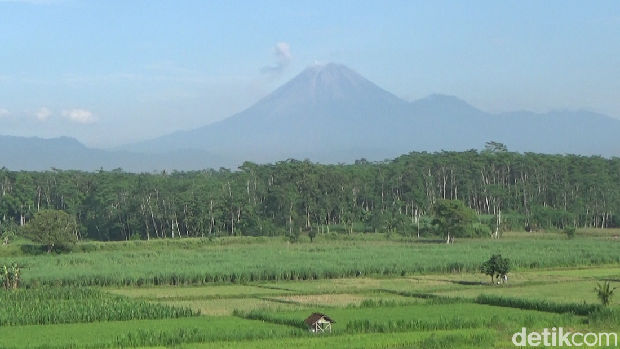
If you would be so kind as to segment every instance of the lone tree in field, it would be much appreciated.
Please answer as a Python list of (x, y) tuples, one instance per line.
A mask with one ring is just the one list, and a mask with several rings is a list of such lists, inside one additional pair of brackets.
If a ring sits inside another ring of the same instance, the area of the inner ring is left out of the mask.
[(492, 280), (492, 283), (495, 283), (495, 278), (499, 279), (503, 279), (507, 275), (511, 268), (510, 264), (510, 260), (501, 256), (501, 254), (493, 255), (490, 259), (483, 263), (480, 269), (481, 273), (483, 273), (490, 276)]
[(460, 200), (445, 200), (441, 199), (436, 201), (432, 208), (432, 213), (434, 217), (432, 224), (437, 226), (440, 232), (443, 232), (446, 243), (452, 243), (455, 237), (466, 235), (467, 230), (472, 228), (472, 224), (476, 219), (476, 215), (475, 211), (469, 208)]
[(33, 218), (24, 226), (25, 235), (34, 241), (42, 244), (47, 247), (47, 253), (50, 253), (54, 247), (65, 247), (77, 243), (77, 237), (75, 233), (78, 229), (75, 220), (70, 215), (63, 211), (57, 210), (42, 210), (35, 214)]
[(613, 293), (616, 288), (611, 288), (611, 286), (609, 282), (605, 282), (604, 284), (597, 284), (597, 286), (595, 289), (596, 293), (597, 291), (597, 296), (601, 302), (603, 306), (607, 306), (610, 302), (613, 295)]

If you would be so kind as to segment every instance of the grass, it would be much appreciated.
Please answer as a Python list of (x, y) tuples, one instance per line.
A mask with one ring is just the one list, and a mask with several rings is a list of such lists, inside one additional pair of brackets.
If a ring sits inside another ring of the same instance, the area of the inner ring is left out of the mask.
[(300, 309), (299, 305), (293, 303), (279, 302), (266, 299), (256, 298), (222, 298), (224, 299), (201, 300), (196, 300), (164, 301), (159, 303), (177, 307), (187, 307), (204, 315), (215, 316), (225, 316), (232, 315), (235, 309), (243, 309), (247, 311), (254, 310), (263, 310), (267, 309), (272, 310), (281, 310)]
[(408, 333), (373, 334), (357, 334), (342, 336), (316, 336), (305, 338), (292, 338), (257, 340), (246, 342), (235, 341), (231, 342), (219, 342), (183, 345), (178, 349), (230, 349), (234, 348), (255, 349), (272, 349), (285, 348), (312, 349), (316, 348), (345, 349), (362, 349), (373, 348), (377, 349), (398, 348), (418, 348), (425, 349), (447, 347), (446, 344), (453, 348), (465, 348), (490, 347), (495, 341), (495, 331), (481, 329), (473, 331), (469, 330), (461, 331), (438, 331), (433, 334), (416, 332)]
[[(175, 287), (167, 286), (140, 288), (104, 289), (110, 293), (167, 305), (181, 307), (186, 307), (205, 315), (219, 316), (230, 315), (236, 309), (241, 309), (246, 311), (261, 309), (294, 309), (311, 305), (337, 306), (360, 305), (364, 300), (405, 301), (412, 301), (397, 295), (376, 291), (383, 281), (391, 280), (357, 279), (338, 279), (333, 282), (338, 286), (330, 288), (331, 292), (326, 292), (321, 286), (311, 287), (318, 282), (326, 286), (326, 280), (316, 281), (278, 283), (279, 287), (273, 284), (255, 285), (232, 285)], [(354, 281), (360, 281), (360, 287), (354, 287)], [(352, 290), (357, 293), (346, 293), (346, 290)], [(286, 289), (287, 284), (292, 289)]]
[[(481, 325), (487, 323), (493, 319), (502, 319), (509, 323), (527, 323), (533, 326), (562, 321), (566, 322), (566, 316), (535, 311), (509, 308), (501, 308), (493, 306), (469, 303), (457, 303), (455, 304), (419, 304), (403, 306), (388, 307), (352, 308), (316, 308), (311, 310), (325, 313), (335, 320), (337, 324), (333, 326), (340, 331), (346, 329), (348, 325), (356, 321), (363, 321), (367, 320), (373, 323), (381, 323), (418, 320), (428, 322), (454, 321), (458, 327), (459, 320), (474, 322)], [(293, 311), (267, 311), (253, 313), (268, 318), (281, 319), (285, 321), (301, 321), (309, 315), (308, 310), (295, 310)], [(575, 321), (579, 320), (575, 316)]]
[(453, 245), (407, 242), (353, 240), (349, 241), (295, 244), (288, 244), (277, 239), (255, 244), (197, 245), (200, 247), (184, 248), (186, 241), (181, 239), (178, 246), (155, 242), (153, 250), (143, 249), (132, 251), (114, 251), (102, 250), (95, 253), (77, 253), (62, 255), (43, 255), (27, 257), (0, 258), (0, 264), (16, 261), (27, 265), (22, 278), (23, 286), (52, 285), (91, 286), (196, 285), (226, 283), (244, 283), (285, 280), (305, 280), (349, 278), (359, 276), (388, 277), (440, 273), (477, 272), (479, 265), (493, 253), (502, 253), (511, 259), (516, 270), (600, 265), (620, 263), (620, 256), (617, 252), (620, 245), (604, 239), (576, 239), (572, 240), (544, 239), (533, 241), (521, 238), (498, 240), (462, 240)]
[[(600, 280), (620, 280), (618, 245), (615, 239), (595, 231), (581, 233), (573, 241), (555, 233), (511, 233), (499, 240), (460, 240), (452, 246), (422, 240), (376, 235), (322, 236), (313, 243), (288, 244), (281, 239), (256, 238), (159, 240), (150, 242), (92, 243), (80, 245), (71, 254), (4, 257), (5, 262), (18, 261), (27, 263), (28, 268), (22, 270), (23, 285), (34, 289), (20, 290), (2, 302), (5, 307), (18, 303), (19, 294), (43, 292), (40, 296), (23, 297), (31, 307), (38, 307), (35, 298), (56, 299), (56, 303), (76, 313), (85, 313), (85, 309), (68, 306), (88, 300), (116, 299), (129, 307), (138, 303), (158, 307), (184, 307), (201, 312), (203, 316), (174, 319), (111, 321), (49, 325), (17, 325), (0, 327), (0, 348), (58, 349), (63, 348), (175, 348), (179, 349), (238, 348), (445, 348), (512, 348), (511, 335), (525, 325), (529, 331), (558, 326), (586, 332), (592, 329), (614, 330), (620, 320), (620, 309), (616, 298), (611, 308), (579, 316), (563, 312), (582, 307), (580, 314), (586, 314), (589, 305), (598, 304), (593, 289)], [(516, 264), (507, 285), (490, 285), (487, 276), (478, 272), (479, 265), (493, 253), (503, 253)], [(313, 312), (324, 312), (337, 321), (331, 335), (316, 336), (308, 333), (302, 320)], [(81, 297), (66, 298), (60, 285), (74, 285), (78, 291), (84, 285), (104, 286)], [(42, 284), (49, 285), (45, 291), (37, 289)]]
[(290, 302), (297, 304), (309, 306), (332, 307), (337, 307), (358, 306), (367, 301), (395, 302), (404, 303), (410, 301), (406, 298), (388, 294), (377, 293), (370, 296), (363, 294), (350, 294), (345, 293), (341, 294), (321, 294), (297, 295), (281, 297), (275, 299), (286, 302)]
[(589, 278), (587, 279), (606, 277), (612, 278), (616, 278), (620, 279), (620, 269), (616, 266), (607, 268), (595, 267), (573, 268), (566, 270), (546, 270), (533, 272), (534, 275), (555, 276), (565, 276), (570, 277)]
[(200, 314), (187, 308), (158, 304), (153, 304), (143, 301), (107, 294), (97, 290), (78, 288), (46, 288), (38, 289), (0, 290), (0, 326), (80, 323), (118, 320), (122, 321), (146, 319), (163, 319), (195, 316)]
[(429, 287), (453, 285), (453, 283), (446, 281), (436, 280), (436, 276), (425, 278), (421, 276), (391, 278), (381, 277), (372, 278), (364, 277), (343, 279), (327, 280), (312, 280), (301, 283), (291, 282), (287, 281), (283, 282), (267, 283), (261, 284), (262, 287), (279, 290), (286, 290), (291, 292), (309, 294), (342, 293), (361, 293), (378, 291), (382, 289), (397, 290), (402, 290), (421, 289)]
[(585, 274), (582, 269), (540, 270), (511, 273), (508, 285), (489, 285), (485, 275), (468, 273), (454, 274), (428, 275), (392, 278), (355, 278), (328, 280), (290, 281), (259, 283), (248, 285), (226, 285), (193, 287), (162, 286), (158, 287), (107, 289), (111, 292), (172, 305), (189, 307), (208, 315), (230, 315), (236, 308), (242, 311), (280, 309), (287, 310), (313, 306), (328, 307), (353, 305), (358, 306), (366, 300), (402, 303), (413, 302), (421, 298), (404, 297), (412, 294), (473, 298), (483, 294), (539, 300), (543, 299), (560, 303), (578, 302), (597, 303), (593, 288), (598, 277), (607, 277), (615, 272), (617, 268), (604, 267), (602, 268), (588, 268)]
[(569, 282), (549, 283), (528, 286), (510, 287), (486, 287), (482, 286), (463, 290), (444, 292), (437, 292), (437, 294), (448, 296), (454, 296), (474, 298), (482, 294), (486, 294), (534, 299), (538, 299), (543, 298), (552, 301), (558, 302), (597, 303), (598, 301), (593, 291), (596, 284), (592, 281), (567, 281)]
[(220, 285), (216, 286), (190, 287), (167, 286), (143, 288), (114, 288), (106, 289), (107, 292), (137, 298), (152, 300), (164, 300), (168, 299), (181, 300), (211, 299), (234, 298), (252, 297), (259, 296), (275, 296), (290, 293), (288, 290), (263, 288), (262, 287), (247, 285)]
[[(190, 335), (185, 342), (191, 342), (191, 333), (197, 333), (193, 339), (197, 341), (213, 341), (289, 337), (293, 330), (281, 326), (233, 317), (203, 317), (160, 320), (115, 321), (87, 324), (40, 325), (0, 327), (0, 347), (5, 348), (102, 348), (137, 347), (145, 344), (138, 341), (148, 341), (151, 337), (153, 346), (162, 345), (156, 338), (175, 338), (175, 334), (183, 332)], [(178, 338), (181, 343), (184, 338)]]

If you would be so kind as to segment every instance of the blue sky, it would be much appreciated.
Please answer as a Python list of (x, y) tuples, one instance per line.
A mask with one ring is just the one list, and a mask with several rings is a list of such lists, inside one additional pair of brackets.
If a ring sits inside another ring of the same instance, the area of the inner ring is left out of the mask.
[(12, 1), (0, 0), (0, 135), (52, 137), (71, 136), (92, 147), (109, 147), (206, 125), (245, 109), (316, 61), (343, 63), (389, 92), (411, 100), (437, 93), (454, 95), (483, 110), (495, 113), (524, 109), (543, 113), (555, 109), (588, 109), (620, 119), (620, 2), (616, 1), (236, 1), (46, 0)]

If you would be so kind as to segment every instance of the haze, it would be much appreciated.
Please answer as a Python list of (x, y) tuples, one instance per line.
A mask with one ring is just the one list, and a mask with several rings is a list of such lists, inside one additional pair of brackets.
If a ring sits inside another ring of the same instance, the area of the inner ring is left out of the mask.
[(616, 58), (620, 57), (620, 3), (613, 1), (504, 1), (500, 2), (318, 1), (220, 2), (194, 1), (0, 1), (0, 135), (51, 137), (71, 136), (90, 147), (108, 148), (207, 125), (246, 109), (315, 62), (336, 62), (346, 65), (389, 92), (409, 100), (419, 99), (434, 93), (454, 95), (487, 112), (496, 113), (520, 110), (543, 112), (558, 109), (583, 109), (620, 118), (620, 67)]

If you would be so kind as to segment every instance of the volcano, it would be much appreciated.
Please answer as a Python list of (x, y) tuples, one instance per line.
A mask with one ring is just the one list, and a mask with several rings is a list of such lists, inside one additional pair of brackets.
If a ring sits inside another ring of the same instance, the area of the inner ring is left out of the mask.
[(391, 128), (400, 125), (410, 109), (409, 103), (382, 89), (344, 65), (331, 63), (323, 65), (313, 65), (246, 110), (213, 124), (189, 131), (183, 131), (134, 145), (131, 151), (156, 152), (185, 149), (200, 149), (241, 159), (263, 162), (277, 161), (291, 157), (320, 157), (322, 162), (345, 161), (355, 154), (368, 157), (367, 153), (389, 155), (398, 155), (389, 151)]
[(160, 153), (190, 149), (200, 149), (240, 163), (247, 160), (262, 163), (283, 160), (288, 158), (305, 159), (323, 163), (352, 162), (357, 159), (382, 160), (413, 151), (429, 151), (482, 149), (488, 140), (506, 144), (511, 151), (613, 156), (620, 156), (620, 121), (607, 116), (589, 112), (553, 112), (545, 114), (522, 112), (491, 114), (478, 109), (455, 97), (437, 94), (412, 102), (408, 102), (383, 89), (341, 64), (314, 64), (249, 108), (224, 120), (189, 131), (181, 131), (152, 140), (131, 145), (123, 149), (137, 152)]

